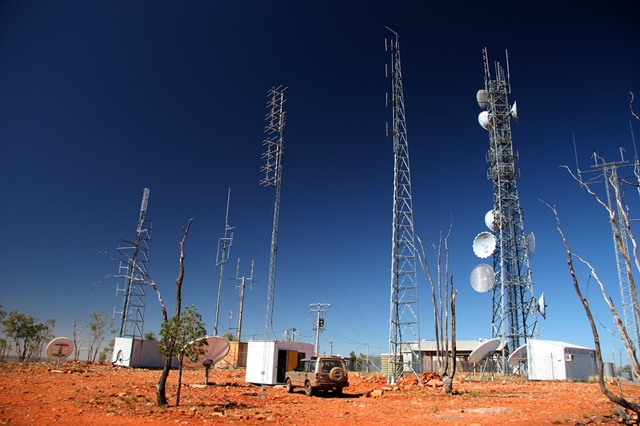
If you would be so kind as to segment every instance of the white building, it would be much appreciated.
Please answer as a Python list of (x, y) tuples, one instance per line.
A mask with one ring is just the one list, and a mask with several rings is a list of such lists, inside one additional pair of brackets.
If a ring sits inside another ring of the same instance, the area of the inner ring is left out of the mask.
[(550, 341), (529, 339), (527, 343), (527, 356), (528, 376), (529, 380), (588, 380), (589, 378), (597, 375), (598, 368), (595, 354), (595, 350), (580, 346), (558, 341)]

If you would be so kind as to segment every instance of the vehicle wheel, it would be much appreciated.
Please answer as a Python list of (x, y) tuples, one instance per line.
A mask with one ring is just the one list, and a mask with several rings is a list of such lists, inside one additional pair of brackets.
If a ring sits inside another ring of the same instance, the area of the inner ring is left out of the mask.
[(288, 393), (292, 393), (293, 391), (293, 387), (289, 378), (287, 378), (285, 382), (285, 386), (286, 390)]
[(305, 385), (305, 393), (307, 396), (311, 396), (314, 394), (314, 390), (312, 387), (310, 382), (306, 380)]
[(345, 380), (345, 376), (344, 372), (341, 368), (337, 367), (334, 367), (329, 373), (329, 377), (333, 382), (340, 383), (344, 381)]
[(336, 388), (334, 391), (334, 396), (338, 397), (342, 396), (343, 392), (343, 388)]

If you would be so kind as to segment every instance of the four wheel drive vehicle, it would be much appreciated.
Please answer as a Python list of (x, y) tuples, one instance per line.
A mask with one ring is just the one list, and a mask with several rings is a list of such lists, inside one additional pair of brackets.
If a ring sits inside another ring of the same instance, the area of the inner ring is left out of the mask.
[(322, 356), (302, 359), (297, 367), (292, 371), (288, 371), (285, 376), (285, 387), (289, 393), (293, 392), (294, 388), (299, 387), (304, 388), (306, 396), (312, 396), (318, 390), (332, 390), (335, 395), (341, 395), (343, 388), (349, 386), (348, 377), (348, 373), (342, 358), (330, 356)]

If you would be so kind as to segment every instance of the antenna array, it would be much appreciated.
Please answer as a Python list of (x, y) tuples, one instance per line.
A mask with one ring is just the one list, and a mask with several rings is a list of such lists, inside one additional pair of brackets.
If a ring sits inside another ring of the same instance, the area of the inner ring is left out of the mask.
[[(388, 372), (387, 378), (390, 383), (395, 383), (405, 369), (416, 372), (412, 364), (416, 363), (420, 373), (422, 364), (410, 345), (406, 345), (404, 333), (410, 332), (413, 340), (420, 342), (418, 311), (416, 256), (411, 187), (409, 155), (406, 127), (398, 34), (388, 28), (395, 35), (395, 39), (385, 43), (385, 49), (391, 49), (391, 70), (386, 73), (392, 77), (392, 98), (386, 102), (391, 102), (393, 109), (393, 125), (391, 129), (387, 128), (387, 132), (391, 131), (393, 135), (394, 165), (394, 188), (393, 201), (392, 252), (389, 347)], [(403, 353), (409, 353), (413, 360), (402, 360)]]
[(152, 222), (146, 218), (148, 202), (150, 192), (148, 188), (144, 188), (136, 234), (135, 243), (123, 240), (117, 250), (127, 259), (120, 262), (119, 274), (126, 277), (125, 289), (117, 288), (116, 295), (118, 291), (124, 291), (123, 306), (121, 313), (121, 325), (118, 337), (142, 338), (143, 332), (148, 276)]
[(495, 61), (495, 77), (491, 75), (486, 47), (483, 51), (485, 78), (485, 88), (477, 93), (478, 104), (484, 111), (480, 113), (478, 120), (482, 127), (489, 132), (490, 144), (487, 160), (491, 165), (487, 176), (493, 183), (493, 222), (491, 228), (495, 233), (495, 247), (491, 247), (495, 276), (493, 289), (492, 326), (492, 337), (507, 341), (509, 350), (513, 351), (529, 338), (537, 337), (538, 332), (537, 321), (538, 301), (534, 298), (532, 276), (529, 264), (529, 258), (533, 253), (532, 248), (528, 246), (528, 236), (524, 233), (523, 216), (516, 185), (517, 173), (515, 166), (516, 157), (513, 150), (510, 119), (518, 120), (516, 103), (510, 106), (507, 95), (511, 92), (507, 55), (507, 71), (506, 75), (501, 65)]
[(278, 228), (280, 204), (283, 147), (284, 143), (285, 122), (286, 114), (283, 107), (285, 101), (284, 94), (286, 87), (279, 86), (275, 88), (271, 88), (268, 92), (268, 98), (266, 119), (267, 123), (264, 131), (267, 135), (263, 143), (266, 149), (262, 157), (266, 160), (266, 164), (260, 169), (265, 173), (265, 178), (259, 182), (265, 186), (276, 186), (273, 217), (273, 223), (269, 270), (265, 330), (265, 340), (273, 334), (273, 312), (275, 289), (278, 240)]
[(221, 299), (222, 285), (224, 273), (224, 264), (228, 261), (233, 238), (233, 233), (228, 237), (227, 235), (229, 231), (233, 229), (228, 223), (228, 217), (230, 198), (230, 193), (231, 189), (229, 187), (225, 223), (225, 227), (224, 236), (219, 239), (218, 249), (217, 253), (216, 266), (220, 266), (220, 273), (219, 277), (217, 297), (215, 318), (214, 327), (214, 335), (218, 336), (218, 330), (220, 306)]

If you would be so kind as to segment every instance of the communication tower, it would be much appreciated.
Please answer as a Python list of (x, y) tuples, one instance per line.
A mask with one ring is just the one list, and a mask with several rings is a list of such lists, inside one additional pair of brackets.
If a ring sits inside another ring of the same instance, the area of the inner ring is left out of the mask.
[[(392, 77), (392, 97), (386, 101), (393, 106), (393, 124), (391, 129), (387, 126), (387, 135), (390, 130), (393, 137), (394, 165), (394, 183), (393, 206), (390, 316), (390, 324), (388, 366), (388, 381), (393, 384), (401, 376), (404, 369), (415, 370), (413, 364), (415, 360), (421, 365), (411, 346), (406, 344), (407, 331), (419, 346), (420, 339), (418, 313), (417, 280), (417, 269), (410, 172), (409, 151), (407, 137), (403, 89), (400, 58), (399, 37), (397, 33), (387, 27), (396, 37), (385, 43), (385, 50), (391, 49), (391, 69), (385, 72)], [(412, 360), (402, 360), (402, 353), (406, 353), (411, 352)]]
[(220, 266), (220, 273), (219, 277), (217, 297), (214, 330), (214, 335), (217, 337), (218, 333), (219, 315), (221, 298), (222, 286), (224, 271), (224, 264), (228, 261), (233, 238), (233, 233), (228, 237), (228, 232), (233, 229), (228, 223), (228, 217), (230, 197), (230, 187), (228, 193), (227, 207), (226, 212), (224, 236), (219, 239), (219, 241), (217, 253), (216, 266)]
[(516, 103), (510, 104), (507, 97), (511, 92), (510, 84), (508, 55), (506, 60), (507, 74), (498, 62), (494, 63), (495, 75), (491, 75), (486, 47), (483, 51), (485, 78), (485, 88), (477, 93), (478, 104), (483, 109), (478, 118), (480, 125), (489, 132), (490, 145), (486, 160), (491, 164), (487, 177), (493, 182), (493, 210), (487, 213), (484, 220), (493, 233), (483, 232), (477, 236), (473, 246), (475, 254), (482, 258), (493, 256), (493, 269), (495, 276), (491, 283), (493, 292), (492, 323), (492, 337), (507, 342), (509, 351), (513, 352), (530, 338), (538, 337), (537, 311), (544, 315), (544, 298), (539, 302), (534, 298), (532, 276), (529, 261), (532, 256), (535, 245), (533, 234), (526, 235), (524, 231), (523, 213), (519, 200), (516, 183), (518, 173), (515, 166), (516, 156), (513, 150), (510, 118), (518, 123), (518, 115)]
[(273, 223), (268, 280), (265, 334), (265, 340), (273, 334), (273, 313), (275, 289), (278, 242), (278, 228), (282, 173), (282, 163), (286, 114), (283, 107), (285, 101), (284, 94), (286, 87), (279, 86), (269, 89), (268, 97), (265, 132), (267, 136), (263, 142), (263, 146), (266, 146), (266, 150), (262, 157), (267, 163), (260, 169), (265, 173), (265, 177), (260, 182), (261, 186), (275, 186), (275, 195), (273, 217)]
[(148, 188), (144, 188), (136, 234), (135, 242), (122, 240), (117, 250), (126, 260), (120, 261), (119, 274), (126, 277), (125, 289), (117, 288), (116, 294), (120, 291), (124, 291), (119, 337), (143, 338), (143, 330), (148, 276), (152, 222), (146, 218), (147, 206), (150, 192)]
[[(637, 349), (640, 342), (640, 314), (633, 305), (633, 292), (630, 281), (631, 267), (627, 262), (629, 258), (628, 235), (628, 216), (622, 204), (616, 201), (623, 198), (618, 172), (618, 168), (631, 166), (625, 159), (621, 148), (621, 161), (615, 162), (605, 162), (603, 158), (594, 153), (593, 156), (595, 163), (591, 168), (602, 173), (596, 178), (591, 179), (587, 184), (599, 178), (604, 181), (608, 207), (609, 211), (615, 212), (616, 221), (611, 221), (612, 233), (616, 263), (621, 295), (621, 300), (625, 323), (629, 337)], [(577, 169), (581, 180), (584, 173)], [(620, 237), (619, 243), (616, 237), (616, 232)]]
[(238, 259), (237, 266), (235, 282), (240, 281), (239, 290), (240, 288), (239, 297), (239, 302), (237, 323), (236, 332), (237, 341), (241, 341), (242, 324), (243, 314), (244, 299), (245, 289), (247, 286), (247, 278), (249, 281), (249, 290), (253, 282), (254, 261), (252, 259), (251, 266), (251, 275), (248, 277), (244, 276), (240, 278), (239, 276), (240, 264), (240, 259)]

